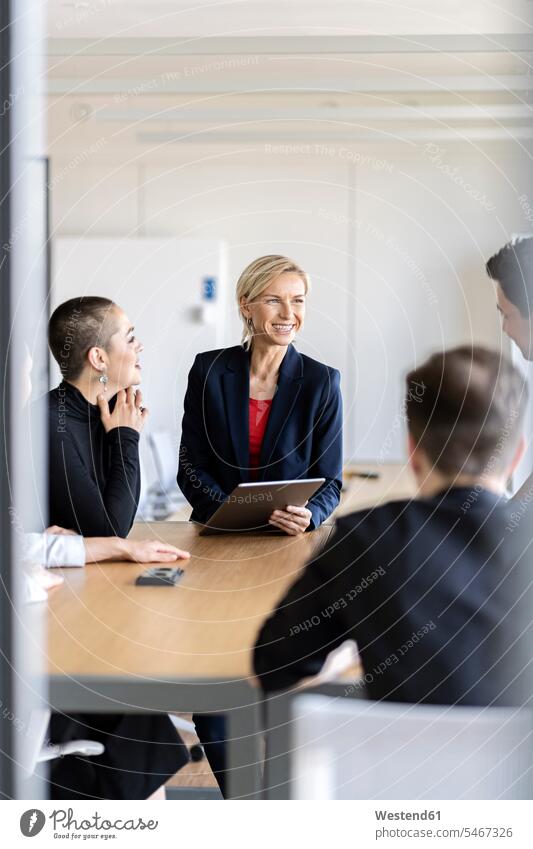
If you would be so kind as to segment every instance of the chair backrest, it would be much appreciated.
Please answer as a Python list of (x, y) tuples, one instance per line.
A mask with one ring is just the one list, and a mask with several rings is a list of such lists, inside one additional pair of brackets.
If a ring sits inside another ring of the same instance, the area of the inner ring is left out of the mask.
[(23, 765), (28, 774), (32, 774), (35, 770), (36, 765), (39, 761), (39, 755), (45, 743), (47, 731), (50, 721), (51, 711), (47, 708), (40, 707), (36, 708), (32, 708), (27, 716), (25, 724), (24, 752), (22, 756)]
[(158, 482), (162, 490), (166, 492), (176, 488), (176, 480), (178, 464), (178, 452), (172, 434), (168, 431), (154, 431), (149, 433), (148, 440), (151, 449)]
[(438, 706), (383, 703), (302, 694), (291, 700), (292, 725), (290, 755), (291, 797), (298, 799), (503, 799), (530, 798), (528, 773), (531, 767), (532, 715), (529, 711), (509, 708), (442, 707)]
[(35, 771), (37, 764), (67, 755), (80, 754), (86, 757), (98, 756), (104, 752), (104, 745), (96, 741), (81, 739), (70, 740), (65, 743), (51, 744), (46, 742), (46, 737), (50, 722), (51, 712), (48, 708), (35, 708), (30, 712), (25, 733), (23, 759), (22, 765), (25, 769), (27, 774), (31, 774)]

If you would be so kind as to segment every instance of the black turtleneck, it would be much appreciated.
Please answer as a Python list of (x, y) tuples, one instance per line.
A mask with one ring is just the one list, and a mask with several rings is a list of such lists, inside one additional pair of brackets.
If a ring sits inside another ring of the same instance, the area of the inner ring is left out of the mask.
[[(87, 402), (80, 392), (70, 384), (64, 383), (49, 393), (50, 491), (50, 522), (89, 536), (127, 536), (134, 519), (140, 494), (139, 433), (132, 428), (118, 427), (106, 433), (101, 421), (98, 407)], [(53, 713), (50, 728), (51, 740), (62, 742), (86, 736), (101, 742), (106, 746), (103, 754), (89, 759), (59, 758), (53, 762), (50, 773), (50, 797), (54, 799), (106, 798), (111, 799), (145, 799), (188, 761), (188, 753), (168, 715), (77, 714), (70, 716)]]
[(134, 521), (140, 494), (139, 433), (130, 427), (117, 427), (107, 433), (102, 425), (98, 406), (90, 404), (76, 388), (68, 383), (63, 383), (49, 393), (49, 442), (50, 446), (49, 491), (50, 523), (73, 530), (86, 536), (127, 536)]

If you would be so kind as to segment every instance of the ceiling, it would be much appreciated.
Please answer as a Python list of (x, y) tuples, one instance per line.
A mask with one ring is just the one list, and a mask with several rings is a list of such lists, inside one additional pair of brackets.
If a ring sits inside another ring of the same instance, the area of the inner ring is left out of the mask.
[(246, 35), (353, 34), (518, 33), (529, 31), (532, 11), (530, 0), (468, 0), (352, 0), (229, 0), (97, 0), (47, 0), (49, 37), (85, 38), (182, 37)]
[(422, 141), (513, 142), (528, 144), (533, 137), (533, 35), (527, 21), (533, 11), (531, 0), (507, 1), (504, 10), (489, 2), (414, 2), (408, 3), (351, 0), (326, 3), (292, 0), (267, 4), (238, 0), (229, 3), (135, 2), (120, 0), (89, 0), (82, 2), (53, 1), (48, 4), (48, 40), (47, 79), (49, 142), (51, 152), (64, 157), (103, 138), (99, 155), (111, 159), (133, 153), (144, 158), (179, 155), (177, 150), (233, 146), (242, 142), (252, 147), (267, 143), (312, 141), (362, 144), (394, 140), (408, 145)]

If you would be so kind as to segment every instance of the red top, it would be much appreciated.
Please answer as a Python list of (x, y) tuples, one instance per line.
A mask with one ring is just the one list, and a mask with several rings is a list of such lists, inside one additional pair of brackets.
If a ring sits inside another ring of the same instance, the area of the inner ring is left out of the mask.
[(257, 468), (259, 463), (261, 447), (270, 411), (272, 400), (260, 400), (249, 398), (249, 463), (252, 468)]

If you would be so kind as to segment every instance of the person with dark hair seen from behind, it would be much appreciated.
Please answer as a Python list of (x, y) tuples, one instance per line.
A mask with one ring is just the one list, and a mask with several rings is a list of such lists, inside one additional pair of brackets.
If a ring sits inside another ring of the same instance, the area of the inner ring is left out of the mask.
[[(140, 489), (139, 437), (148, 414), (143, 405), (141, 393), (132, 388), (141, 381), (139, 354), (143, 349), (126, 314), (108, 298), (88, 296), (71, 299), (57, 307), (49, 321), (49, 345), (62, 373), (63, 381), (49, 396), (50, 484), (50, 524), (89, 537), (126, 537), (132, 526), (137, 509)], [(164, 798), (164, 783), (188, 761), (187, 751), (168, 715), (100, 714), (52, 715), (50, 727), (51, 741), (66, 742), (71, 739), (88, 738), (104, 743), (105, 751), (99, 757), (85, 758), (70, 756), (52, 761), (50, 772), (51, 798), (102, 798), (123, 799)]]
[[(407, 376), (405, 403), (408, 428), (408, 455), (418, 486), (418, 496), (340, 517), (324, 550), (310, 562), (259, 632), (254, 655), (254, 668), (264, 691), (282, 690), (320, 672), (327, 655), (348, 638), (357, 642), (369, 699), (448, 705), (523, 705), (530, 696), (525, 681), (530, 639), (531, 603), (524, 533), (510, 522), (511, 506), (504, 495), (507, 480), (521, 458), (524, 447), (522, 427), (528, 390), (518, 370), (496, 352), (467, 346), (436, 354)], [(313, 627), (301, 627), (311, 620)]]

